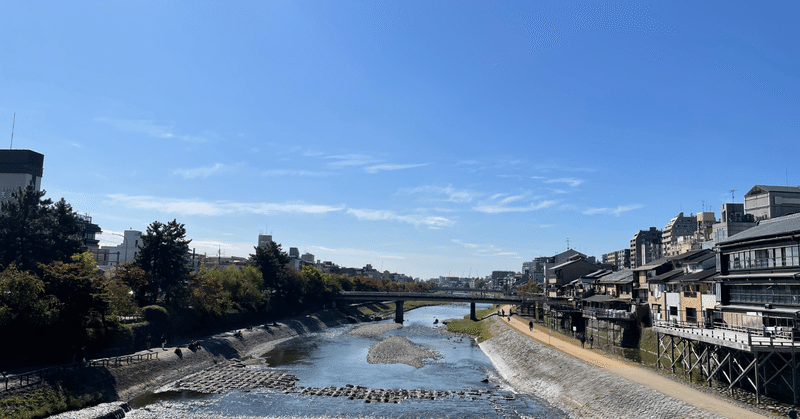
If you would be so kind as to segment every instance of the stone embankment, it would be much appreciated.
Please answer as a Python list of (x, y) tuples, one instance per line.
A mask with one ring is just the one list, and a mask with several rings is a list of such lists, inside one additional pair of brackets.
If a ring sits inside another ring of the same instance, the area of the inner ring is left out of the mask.
[(540, 397), (576, 418), (717, 418), (721, 417), (638, 384), (605, 370), (593, 366), (526, 337), (512, 330), (507, 330), (480, 344), (481, 349), (486, 353), (502, 376), (518, 391)]

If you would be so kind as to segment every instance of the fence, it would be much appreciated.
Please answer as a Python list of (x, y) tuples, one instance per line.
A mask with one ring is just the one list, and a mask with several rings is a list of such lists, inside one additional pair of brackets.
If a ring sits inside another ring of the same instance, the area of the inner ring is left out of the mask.
[(19, 374), (3, 375), (4, 385), (2, 390), (6, 391), (10, 389), (27, 386), (41, 382), (47, 377), (53, 375), (57, 375), (69, 370), (75, 371), (81, 368), (87, 368), (103, 366), (117, 366), (150, 360), (153, 359), (158, 359), (158, 352), (151, 352), (153, 353), (139, 354), (110, 358), (91, 360), (84, 363), (74, 363), (53, 367), (46, 368)]

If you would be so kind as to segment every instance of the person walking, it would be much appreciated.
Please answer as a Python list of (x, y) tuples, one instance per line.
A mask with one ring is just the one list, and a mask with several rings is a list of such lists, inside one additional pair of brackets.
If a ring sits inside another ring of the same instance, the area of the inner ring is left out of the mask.
[(585, 343), (586, 339), (585, 334), (582, 334), (580, 339), (581, 347), (584, 348), (585, 348)]
[(533, 329), (533, 322), (531, 321), (529, 321), (529, 330), (532, 331)]
[(590, 349), (593, 349), (593, 335), (590, 335), (589, 337)]
[(166, 340), (166, 338), (164, 334), (162, 334), (161, 339), (161, 344), (162, 350), (165, 350)]

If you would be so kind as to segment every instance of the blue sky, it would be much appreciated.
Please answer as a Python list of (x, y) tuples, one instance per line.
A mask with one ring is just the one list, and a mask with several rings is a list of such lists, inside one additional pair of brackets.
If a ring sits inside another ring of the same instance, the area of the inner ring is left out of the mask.
[(623, 248), (638, 229), (663, 228), (675, 214), (714, 210), (734, 196), (737, 203), (754, 184), (800, 185), (797, 163), (800, 133), (800, 67), (796, 2), (616, 2), (608, 3), (402, 1), (108, 2), (4, 2), (0, 25), (0, 136), (9, 146), (13, 114), (17, 116), (13, 147), (35, 150), (46, 155), (42, 185), (51, 199), (63, 198), (103, 228), (103, 244), (121, 243), (116, 233), (174, 219), (186, 225), (188, 236), (199, 253), (248, 256), (261, 233), (270, 234), (287, 250), (290, 246), (345, 266), (372, 266), (424, 278), (442, 275), (487, 275), (493, 270), (520, 270), (523, 261), (573, 248), (593, 256)]

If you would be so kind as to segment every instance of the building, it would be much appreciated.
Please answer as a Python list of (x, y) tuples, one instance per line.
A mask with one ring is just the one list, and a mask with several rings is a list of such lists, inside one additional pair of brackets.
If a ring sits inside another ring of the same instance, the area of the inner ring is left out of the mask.
[(655, 227), (650, 227), (649, 230), (641, 230), (635, 234), (630, 241), (630, 268), (634, 269), (640, 266), (646, 265), (662, 257), (662, 243), (661, 245), (662, 236), (661, 232)]
[(98, 225), (93, 223), (91, 216), (86, 215), (77, 214), (78, 221), (83, 227), (83, 241), (87, 248), (88, 251), (96, 254), (99, 249), (99, 241), (96, 237), (97, 233), (101, 235), (102, 231)]
[(745, 213), (753, 215), (755, 221), (775, 218), (796, 213), (800, 213), (800, 187), (784, 186), (754, 185), (745, 195)]
[[(114, 246), (104, 246), (100, 247), (99, 251), (95, 253), (95, 258), (99, 266), (104, 267), (116, 266), (125, 263), (132, 263), (139, 251), (139, 247), (142, 242), (142, 232), (137, 230), (125, 230), (122, 236), (123, 240), (121, 244)], [(112, 234), (118, 235), (116, 232)]]
[(800, 213), (761, 221), (757, 226), (735, 235), (717, 244), (722, 286), (721, 301), (722, 321), (728, 324), (752, 328), (759, 330), (764, 327), (773, 327), (796, 329), (800, 307), (800, 251), (797, 241), (800, 236)]
[(586, 258), (577, 255), (564, 262), (547, 270), (552, 274), (548, 275), (547, 290), (549, 298), (558, 298), (567, 296), (565, 285), (581, 277), (600, 270), (598, 266), (586, 260)]
[(312, 254), (307, 252), (303, 254), (300, 258), (301, 261), (306, 264), (315, 264), (315, 256)]
[(295, 259), (299, 259), (300, 257), (299, 251), (297, 247), (290, 247), (289, 252), (289, 257)]
[(678, 237), (692, 236), (697, 230), (697, 217), (693, 215), (685, 216), (681, 211), (679, 214), (672, 218), (664, 228), (661, 233), (662, 256), (673, 256), (682, 253), (677, 251)]
[(265, 235), (259, 234), (258, 239), (258, 247), (261, 248), (265, 248), (269, 245), (268, 244), (273, 242), (272, 237), (271, 235)]
[(721, 205), (721, 216), (719, 222), (712, 225), (712, 238), (715, 243), (723, 241), (729, 237), (753, 227), (757, 224), (752, 214), (745, 214), (744, 204), (740, 203), (727, 203)]
[(12, 193), (16, 192), (20, 189), (26, 188), (29, 184), (33, 183), (38, 192), (41, 187), (41, 180), (43, 173), (43, 163), (44, 157), (42, 154), (29, 150), (23, 150), (10, 149), (6, 150), (0, 150), (0, 204), (4, 203), (12, 198)]
[(630, 249), (626, 248), (605, 254), (602, 257), (603, 264), (606, 265), (611, 266), (613, 270), (621, 270), (630, 268)]

